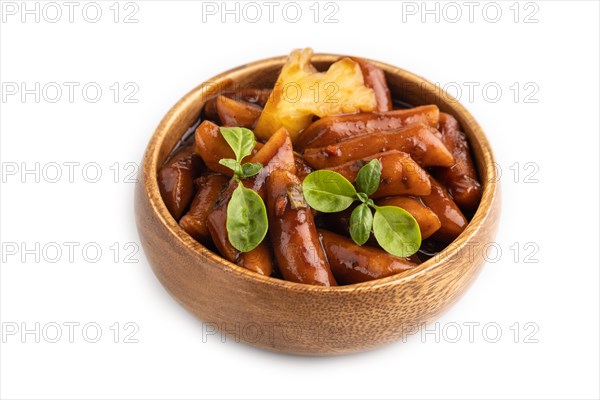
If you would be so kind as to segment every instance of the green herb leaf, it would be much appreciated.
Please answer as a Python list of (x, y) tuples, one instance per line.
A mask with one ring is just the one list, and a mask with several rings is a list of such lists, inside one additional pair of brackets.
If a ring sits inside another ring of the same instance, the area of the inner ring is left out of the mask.
[(239, 127), (219, 127), (220, 131), (226, 141), (234, 152), (237, 161), (241, 162), (244, 157), (250, 155), (255, 146), (256, 142), (254, 134), (251, 130)]
[(262, 168), (263, 167), (261, 163), (246, 163), (242, 165), (241, 170), (241, 174), (240, 178), (246, 178), (251, 177), (259, 173)]
[(371, 210), (367, 204), (361, 204), (355, 208), (351, 214), (350, 221), (350, 227), (349, 229), (351, 238), (359, 245), (366, 243), (369, 238), (373, 224), (373, 215)]
[(240, 166), (239, 162), (233, 159), (225, 158), (219, 160), (219, 164), (220, 164), (230, 169), (236, 174), (239, 172)]
[(303, 182), (303, 193), (306, 200), (309, 205), (316, 210), (328, 213), (342, 211), (348, 208), (356, 199), (356, 191), (353, 185), (345, 178), (341, 175), (333, 171), (325, 170), (319, 170), (313, 172), (306, 177)]
[(366, 203), (369, 199), (367, 195), (367, 194), (360, 192), (359, 191), (356, 195), (358, 200), (362, 202), (362, 203)]
[(419, 248), (421, 244), (421, 235), (418, 223), (410, 213), (400, 207), (390, 206), (384, 206), (382, 207), (377, 207), (373, 221), (373, 231), (376, 239), (380, 246), (388, 252), (399, 257), (407, 257), (415, 253)]
[(263, 200), (257, 193), (250, 189), (245, 188), (240, 181), (238, 186), (234, 191), (227, 207), (227, 217), (226, 226), (230, 243), (239, 251), (244, 252), (250, 251), (257, 247), (262, 241), (266, 235), (268, 228), (268, 222), (266, 210)]
[(376, 192), (379, 186), (381, 177), (381, 162), (377, 159), (373, 159), (368, 163), (363, 166), (359, 171), (356, 179), (356, 183), (358, 190), (370, 195)]
[(295, 210), (308, 207), (307, 203), (303, 195), (301, 185), (297, 183), (295, 183), (287, 186), (287, 197), (289, 202), (292, 209)]

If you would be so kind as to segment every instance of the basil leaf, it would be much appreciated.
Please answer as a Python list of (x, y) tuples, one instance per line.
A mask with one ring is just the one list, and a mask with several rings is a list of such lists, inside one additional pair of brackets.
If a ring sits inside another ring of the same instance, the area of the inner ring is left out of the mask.
[(255, 175), (259, 173), (262, 168), (263, 167), (261, 163), (246, 163), (241, 166), (241, 174), (240, 178), (247, 178)]
[(400, 207), (390, 206), (385, 206), (381, 207), (377, 207), (373, 221), (373, 231), (376, 239), (380, 246), (388, 252), (399, 257), (407, 257), (417, 252), (421, 244), (421, 235), (418, 223), (410, 213)]
[(240, 166), (239, 162), (233, 159), (226, 158), (224, 159), (220, 159), (218, 163), (230, 169), (235, 173), (237, 174), (240, 167)]
[(358, 190), (370, 195), (376, 192), (379, 186), (381, 177), (381, 162), (377, 159), (373, 159), (362, 167), (357, 174), (356, 183)]
[(366, 203), (369, 199), (367, 195), (367, 194), (360, 192), (359, 191), (356, 195), (357, 199), (363, 203)]
[(257, 193), (250, 189), (245, 188), (240, 181), (238, 186), (234, 191), (228, 204), (226, 226), (228, 234), (228, 238), (233, 247), (242, 252), (249, 252), (258, 246), (262, 241), (266, 235), (268, 228), (268, 222), (265, 205), (262, 199)]
[(356, 191), (352, 184), (345, 178), (341, 175), (333, 171), (325, 170), (319, 170), (311, 173), (304, 179), (302, 187), (304, 196), (308, 204), (316, 210), (328, 213), (342, 211), (346, 209), (353, 203), (356, 198)]
[(239, 163), (246, 156), (250, 155), (255, 146), (256, 142), (253, 132), (249, 129), (238, 127), (219, 127), (220, 131), (223, 136), (233, 151), (236, 157), (236, 159)]
[(351, 214), (350, 221), (350, 235), (354, 242), (360, 245), (366, 243), (369, 238), (373, 224), (373, 215), (371, 209), (365, 204), (361, 204), (355, 208)]

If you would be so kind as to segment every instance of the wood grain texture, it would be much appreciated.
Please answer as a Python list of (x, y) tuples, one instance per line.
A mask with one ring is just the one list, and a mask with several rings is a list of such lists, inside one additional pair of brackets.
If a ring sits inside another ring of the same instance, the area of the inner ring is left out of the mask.
[[(423, 323), (431, 321), (458, 300), (476, 277), (484, 263), (483, 250), (485, 244), (493, 241), (499, 219), (500, 197), (494, 158), (487, 139), (477, 122), (462, 105), (429, 82), (411, 73), (383, 63), (371, 61), (385, 71), (392, 95), (414, 105), (437, 104), (442, 111), (456, 116), (468, 137), (484, 189), (481, 204), (466, 230), (441, 253), (411, 271), (375, 281), (342, 287), (321, 287), (298, 284), (259, 275), (229, 262), (208, 250), (184, 232), (169, 213), (160, 196), (157, 183), (157, 170), (186, 129), (195, 122), (205, 101), (217, 91), (245, 87), (271, 87), (287, 57), (277, 57), (252, 63), (220, 74), (192, 90), (171, 109), (160, 123), (148, 145), (135, 194), (135, 210), (138, 229), (145, 253), (157, 277), (176, 300), (205, 323), (224, 332), (242, 342), (273, 351), (309, 355), (330, 355), (363, 351), (396, 341), (413, 332)], [(325, 68), (340, 56), (317, 53), (313, 59), (318, 68)], [(203, 336), (199, 330), (198, 341)]]

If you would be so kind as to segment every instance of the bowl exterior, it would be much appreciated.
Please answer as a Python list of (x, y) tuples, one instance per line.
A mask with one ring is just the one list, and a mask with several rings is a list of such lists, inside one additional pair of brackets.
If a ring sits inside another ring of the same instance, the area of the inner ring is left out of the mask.
[[(249, 64), (224, 73), (198, 86), (176, 104), (160, 123), (147, 148), (135, 194), (135, 210), (138, 229), (143, 248), (155, 274), (170, 294), (188, 310), (202, 320), (203, 328), (198, 340), (209, 335), (227, 335), (230, 339), (273, 351), (309, 355), (333, 355), (368, 350), (400, 339), (418, 330), (423, 324), (432, 320), (458, 300), (476, 277), (485, 262), (484, 256), (486, 247), (494, 238), (499, 218), (499, 188), (493, 155), (485, 135), (473, 117), (455, 100), (422, 78), (386, 64), (374, 62), (385, 71), (393, 95), (414, 105), (437, 104), (442, 111), (451, 113), (459, 119), (469, 139), (484, 188), (481, 205), (465, 231), (441, 253), (407, 273), (360, 284), (334, 288), (313, 287), (260, 276), (225, 260), (203, 247), (182, 230), (168, 212), (159, 194), (156, 178), (157, 171), (181, 136), (197, 119), (203, 103), (218, 91), (239, 87), (271, 87), (286, 57), (278, 57)], [(341, 56), (324, 54), (313, 57), (317, 67), (325, 67)]]

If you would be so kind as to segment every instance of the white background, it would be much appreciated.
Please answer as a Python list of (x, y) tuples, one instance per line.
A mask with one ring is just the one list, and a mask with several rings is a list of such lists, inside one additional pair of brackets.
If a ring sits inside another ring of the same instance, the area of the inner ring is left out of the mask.
[[(120, 4), (117, 24), (111, 2), (99, 2), (103, 13), (97, 24), (83, 19), (81, 1), (69, 23), (68, 8), (61, 1), (62, 20), (50, 24), (57, 10), (48, 8), (37, 23), (33, 14), (21, 21), (21, 1), (16, 16), (3, 0), (0, 48), (2, 185), (1, 196), (1, 318), (2, 324), (0, 392), (1, 398), (171, 398), (274, 397), (535, 398), (599, 398), (599, 386), (598, 155), (599, 143), (599, 6), (597, 2), (497, 2), (503, 14), (495, 24), (495, 6), (476, 5), (470, 22), (468, 5), (438, 3), (439, 14), (422, 15), (423, 3), (339, 1), (315, 17), (311, 2), (301, 2), (302, 18), (297, 24), (284, 20), (281, 1), (270, 23), (266, 4), (261, 3), (263, 19), (253, 24), (231, 15), (221, 24), (220, 14), (203, 16), (202, 2), (136, 1), (133, 7)], [(502, 173), (502, 218), (496, 246), (490, 250), (491, 261), (464, 298), (425, 333), (369, 353), (330, 358), (293, 357), (265, 352), (215, 336), (203, 337), (202, 325), (172, 300), (155, 278), (141, 250), (127, 263), (124, 258), (139, 243), (133, 216), (133, 185), (125, 177), (139, 161), (154, 129), (168, 109), (191, 88), (225, 69), (308, 45), (316, 51), (360, 55), (406, 68), (448, 88), (479, 120), (494, 147)], [(63, 87), (63, 97), (54, 104), (51, 84), (36, 103), (35, 95), (8, 94), (23, 81), (29, 89), (55, 82)], [(102, 96), (95, 104), (82, 97), (81, 87), (90, 81), (102, 87)], [(103, 333), (97, 344), (85, 341), (96, 336), (92, 327), (84, 337), (81, 329), (85, 323), (98, 323)], [(22, 328), (32, 329), (40, 323), (39, 344), (34, 334), (21, 335)], [(87, 163), (97, 163), (103, 175), (97, 183), (89, 183), (97, 171)], [(64, 82), (78, 82), (71, 103)], [(124, 336), (137, 325), (136, 343), (127, 343)], [(126, 103), (124, 96), (137, 86), (136, 103)], [(336, 23), (323, 23), (325, 15), (337, 8)], [(136, 10), (137, 23), (122, 23), (125, 15)], [(65, 242), (78, 242), (71, 261)], [(78, 323), (71, 343), (66, 322)], [(76, 162), (72, 183), (65, 162)], [(62, 337), (54, 344), (55, 324), (62, 326)], [(34, 169), (39, 162), (40, 174), (21, 174), (24, 168)], [(99, 262), (92, 262), (95, 246), (103, 250)], [(56, 183), (50, 183), (57, 173), (57, 162), (63, 177)], [(116, 81), (121, 90), (115, 104), (113, 86)], [(62, 248), (62, 257), (55, 263), (56, 247)], [(478, 323), (469, 339), (468, 323)], [(457, 7), (463, 18), (452, 24)], [(119, 336), (115, 344), (115, 323), (119, 323)], [(248, 18), (254, 18), (254, 10), (246, 9)], [(454, 344), (458, 326), (462, 335)], [(499, 326), (502, 335), (493, 343)], [(88, 260), (81, 252), (86, 243)]]

